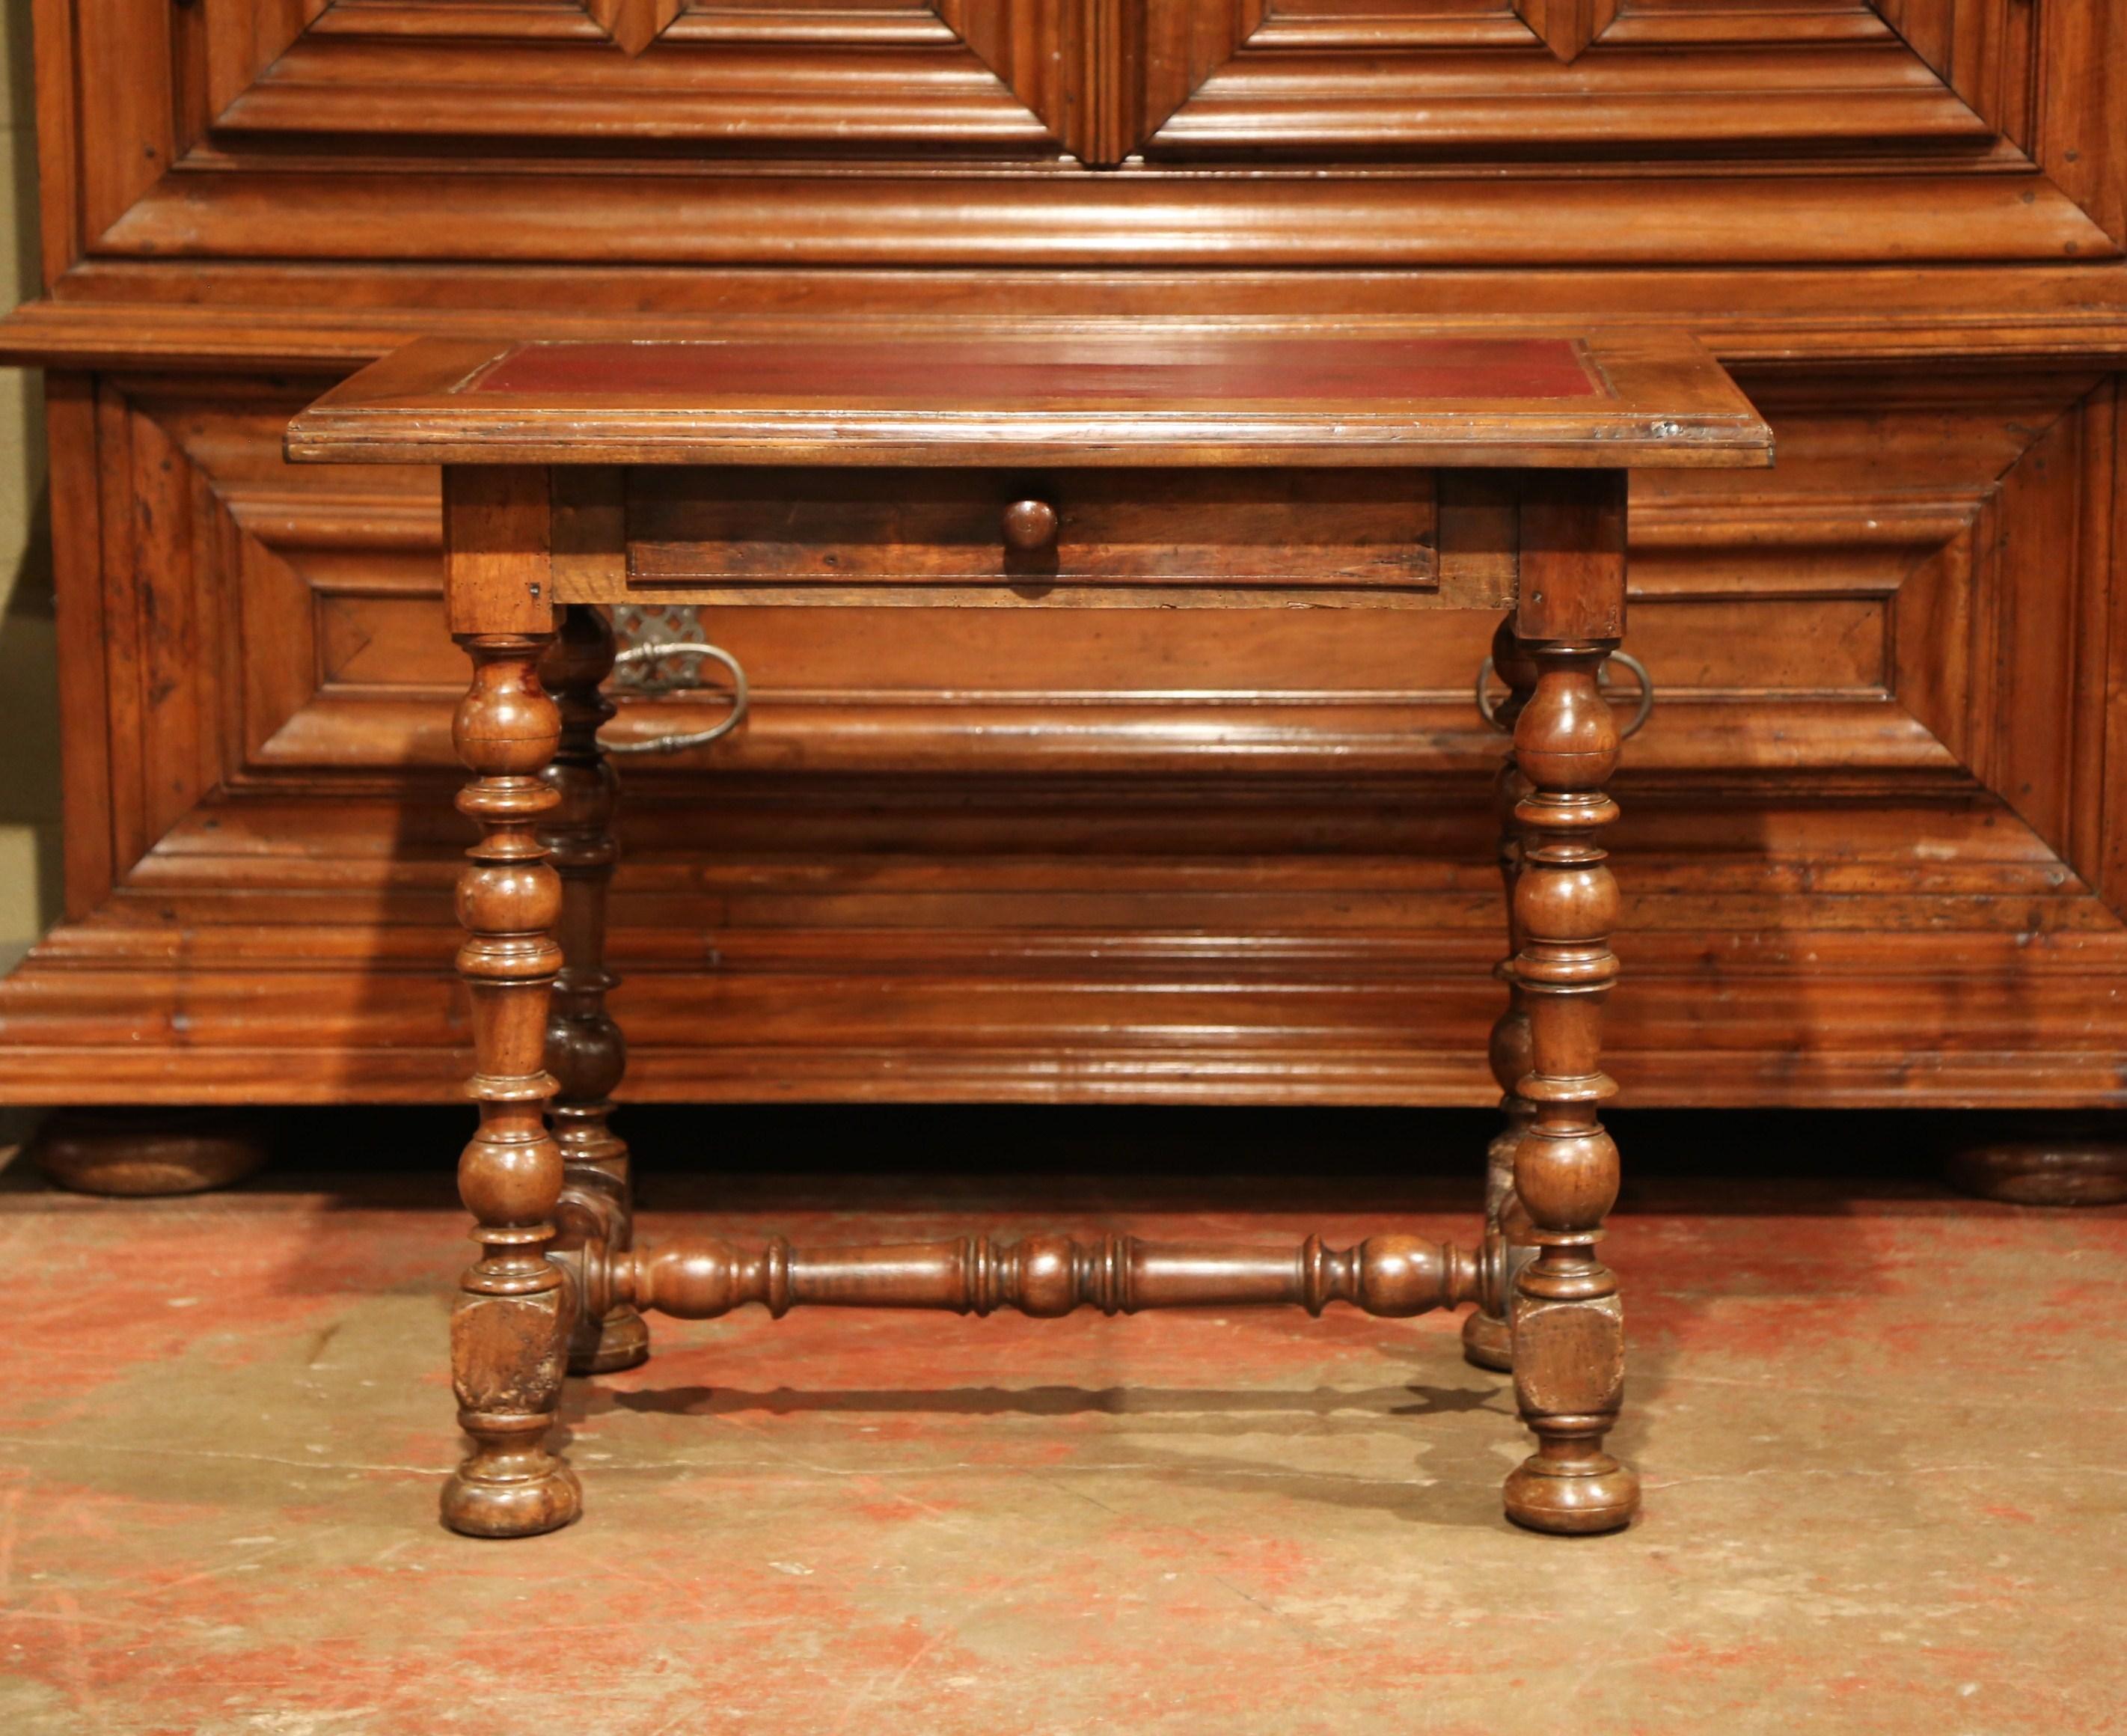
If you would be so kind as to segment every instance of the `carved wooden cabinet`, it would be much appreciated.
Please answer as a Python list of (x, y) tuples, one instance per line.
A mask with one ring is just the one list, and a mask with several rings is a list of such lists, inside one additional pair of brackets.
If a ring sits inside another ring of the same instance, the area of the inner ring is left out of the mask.
[[(1776, 470), (1642, 479), (1632, 500), (1633, 641), (1658, 700), (1619, 776), (1625, 982), (1613, 1007), (1614, 1069), (1637, 1103), (2127, 1101), (2127, 550), (2118, 382), (2127, 350), (2127, 4), (2087, 0), (36, 0), (45, 296), (8, 322), (6, 353), (49, 368), (67, 756), (67, 919), (0, 989), (0, 1097), (14, 1103), (449, 1098), (466, 1012), (452, 976), (449, 710), (465, 671), (442, 634), (434, 472), (283, 465), (281, 428), (330, 384), (412, 336), (803, 331), (822, 315), (917, 332), (1001, 315), (1319, 315), (1325, 330), (1420, 314), (1449, 331), (1534, 319), (1682, 327), (1715, 349), (1776, 430)], [(633, 770), (613, 945), (638, 1097), (1482, 1101), (1498, 951), (1487, 788), (1499, 747), (1471, 705), (1485, 624), (1391, 615), (1357, 638), (1301, 611), (916, 612), (735, 602), (709, 623), (752, 674), (754, 714), (713, 757)]]

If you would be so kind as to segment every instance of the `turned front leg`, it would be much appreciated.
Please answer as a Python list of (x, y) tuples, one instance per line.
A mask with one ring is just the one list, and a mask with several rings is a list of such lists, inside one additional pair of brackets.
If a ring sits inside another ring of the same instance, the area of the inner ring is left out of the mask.
[(1537, 1530), (1561, 1533), (1601, 1532), (1627, 1524), (1639, 1503), (1637, 1477), (1603, 1449), (1622, 1402), (1624, 1331), (1616, 1279), (1595, 1252), (1618, 1186), (1618, 1150), (1598, 1120), (1598, 1106), (1616, 1090), (1599, 1066), (1602, 1008), (1618, 972), (1608, 939), (1618, 911), (1618, 891), (1599, 837), (1618, 812), (1604, 788), (1616, 761), (1618, 733), (1596, 678), (1610, 644), (1537, 643), (1528, 647), (1540, 672), (1535, 690), (1516, 728), (1516, 757), (1531, 787), (1516, 809), (1525, 841), (1514, 907), (1523, 942), (1514, 972), (1529, 1015), (1530, 1068), (1518, 1092), (1534, 1109), (1514, 1156), (1514, 1190), (1539, 1255), (1517, 1273), (1512, 1351), (1518, 1400), (1539, 1449), (1507, 1479), (1504, 1503), (1509, 1516)]
[[(628, 1147), (611, 1130), (612, 1095), (625, 1071), (626, 1050), (621, 1031), (607, 1010), (606, 997), (618, 980), (606, 967), (604, 955), (609, 893), (618, 853), (613, 829), (618, 780), (597, 734), (616, 709), (601, 690), (614, 664), (614, 640), (606, 614), (587, 605), (567, 609), (557, 641), (542, 665), (542, 680), (559, 705), (560, 744), (544, 775), (559, 804), (539, 832), (561, 881), (560, 942), (562, 956), (547, 1026), (546, 1065), (557, 1083), (552, 1119), (565, 1164), (564, 1244), (596, 1236), (619, 1251), (632, 1244), (632, 1198)], [(617, 1301), (600, 1313), (580, 1317), (571, 1348), (571, 1373), (608, 1373), (637, 1366), (650, 1354), (647, 1326), (632, 1305)]]
[(558, 799), (540, 776), (558, 740), (558, 713), (537, 676), (547, 635), (490, 635), (462, 640), (476, 664), (471, 687), (456, 714), (453, 740), (473, 773), (457, 805), (483, 829), (458, 882), (457, 913), (467, 934), (457, 961), (471, 998), (476, 1070), (467, 1089), (480, 1107), (481, 1124), (460, 1160), (459, 1185), (482, 1255), (464, 1274), (452, 1323), (453, 1381), (471, 1450), (443, 1492), (443, 1515), (452, 1530), (481, 1536), (522, 1535), (556, 1529), (579, 1515), (581, 1497), (573, 1475), (544, 1444), (559, 1400), (571, 1300), (562, 1269), (547, 1258), (563, 1178), (562, 1156), (543, 1119), (554, 1082), (541, 1068), (549, 990), (562, 959), (553, 932), (559, 912), (560, 884), (534, 828)]
[[(1514, 1273), (1528, 1255), (1528, 1248), (1514, 1239), (1522, 1217), (1514, 1190), (1514, 1164), (1523, 1136), (1533, 1117), (1533, 1106), (1518, 1094), (1518, 1083), (1530, 1070), (1529, 1017), (1513, 967), (1523, 941), (1514, 913), (1514, 894), (1521, 871), (1523, 839), (1516, 813), (1530, 790), (1509, 743), (1495, 782), (1495, 806), (1499, 821), (1499, 864), (1507, 911), (1508, 948), (1496, 973), (1507, 989), (1508, 1003), (1493, 1027), (1488, 1059), (1500, 1090), (1504, 1125), (1488, 1145), (1485, 1181), (1485, 1226), (1481, 1261), (1485, 1278), (1477, 1307), (1463, 1322), (1462, 1338), (1466, 1359), (1478, 1366), (1504, 1371), (1512, 1368), (1511, 1298)], [(1515, 636), (1511, 617), (1499, 626), (1491, 645), (1494, 671), (1509, 689), (1493, 714), (1497, 726), (1513, 730), (1534, 690), (1538, 673)]]

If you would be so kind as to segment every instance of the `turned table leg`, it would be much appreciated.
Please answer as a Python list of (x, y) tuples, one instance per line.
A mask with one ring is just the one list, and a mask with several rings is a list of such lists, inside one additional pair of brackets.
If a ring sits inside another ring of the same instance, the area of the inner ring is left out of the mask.
[(1561, 1533), (1600, 1532), (1627, 1524), (1639, 1503), (1637, 1477), (1603, 1449), (1622, 1399), (1623, 1332), (1617, 1280), (1595, 1254), (1618, 1183), (1618, 1150), (1598, 1119), (1598, 1106), (1616, 1090), (1599, 1066), (1602, 1008), (1618, 973), (1608, 937), (1618, 913), (1618, 891), (1599, 837), (1618, 813), (1604, 787), (1617, 760), (1618, 730), (1596, 677), (1611, 643), (1532, 640), (1526, 647), (1539, 672), (1535, 690), (1516, 727), (1516, 757), (1531, 789), (1516, 809), (1525, 840), (1514, 909), (1523, 944), (1513, 969), (1528, 1012), (1532, 1066), (1518, 1090), (1534, 1111), (1515, 1155), (1514, 1188), (1539, 1255), (1517, 1274), (1513, 1351), (1518, 1402), (1539, 1448), (1506, 1482), (1507, 1513), (1534, 1530)]
[[(1462, 1325), (1462, 1338), (1466, 1359), (1480, 1367), (1504, 1372), (1512, 1368), (1511, 1326), (1508, 1316), (1514, 1274), (1528, 1251), (1509, 1239), (1509, 1226), (1522, 1217), (1514, 1192), (1514, 1164), (1521, 1139), (1533, 1116), (1533, 1106), (1518, 1094), (1518, 1084), (1530, 1070), (1529, 1021), (1524, 998), (1513, 973), (1523, 941), (1513, 908), (1521, 866), (1522, 837), (1515, 811), (1529, 790), (1510, 743), (1495, 780), (1495, 807), (1499, 820), (1499, 857), (1508, 915), (1508, 951), (1496, 973), (1507, 988), (1508, 1003), (1490, 1033), (1490, 1065), (1502, 1092), (1503, 1126), (1487, 1149), (1483, 1263), (1488, 1277), (1485, 1295)], [(1492, 714), (1495, 726), (1512, 731), (1537, 681), (1536, 667), (1523, 651), (1509, 618), (1495, 631), (1492, 649), (1493, 669), (1509, 690)]]
[[(546, 1065), (558, 1084), (552, 1117), (565, 1167), (565, 1221), (588, 1207), (586, 1229), (619, 1252), (632, 1245), (632, 1198), (628, 1147), (611, 1131), (612, 1094), (623, 1074), (627, 1055), (621, 1032), (606, 1008), (606, 995), (618, 983), (604, 963), (609, 892), (618, 852), (613, 828), (618, 780), (597, 735), (616, 709), (601, 690), (613, 666), (615, 642), (604, 611), (578, 605), (567, 609), (555, 645), (542, 664), (542, 679), (559, 704), (561, 742), (544, 778), (559, 798), (559, 806), (539, 832), (561, 883), (559, 937), (562, 955), (547, 1026)], [(585, 1374), (612, 1372), (639, 1365), (650, 1354), (647, 1326), (633, 1306), (617, 1301), (601, 1315), (580, 1317), (571, 1345), (570, 1372)]]
[(442, 1515), (452, 1530), (480, 1536), (518, 1536), (556, 1529), (579, 1515), (581, 1496), (573, 1474), (545, 1444), (561, 1393), (571, 1301), (563, 1269), (547, 1258), (563, 1178), (563, 1157), (543, 1118), (555, 1083), (542, 1069), (549, 989), (563, 960), (555, 935), (561, 885), (535, 829), (560, 799), (541, 775), (559, 743), (559, 716), (537, 672), (551, 633), (462, 635), (474, 662), (473, 681), (455, 717), (453, 735), (461, 757), (474, 774), (457, 805), (483, 829), (458, 882), (458, 913), (467, 935), (457, 962), (471, 996), (476, 1068), (468, 1091), (479, 1104), (481, 1125), (460, 1160), (459, 1185), (482, 1255), (465, 1273), (452, 1325), (454, 1387), (472, 1449), (443, 1491)]
[(457, 1166), (458, 1193), (472, 1215), (481, 1255), (465, 1273), (451, 1322), (451, 1378), (472, 1450), (442, 1492), (444, 1524), (473, 1536), (524, 1536), (566, 1525), (584, 1506), (574, 1474), (547, 1449), (575, 1303), (565, 1270), (547, 1258), (561, 1185), (561, 1154), (543, 1119), (554, 1082), (540, 1065), (547, 1041), (547, 1002), (562, 957), (556, 932), (562, 889), (538, 830), (562, 799), (542, 776), (561, 739), (561, 719), (538, 676), (540, 657), (553, 642), (543, 584), (546, 480), (541, 472), (444, 473), (444, 566), (451, 590), (451, 624), (472, 659), (472, 685), (459, 704), (450, 735), (472, 775), (457, 804), (481, 830), (457, 882), (457, 916), (467, 933), (457, 965), (472, 999), (473, 1096), (481, 1122)]

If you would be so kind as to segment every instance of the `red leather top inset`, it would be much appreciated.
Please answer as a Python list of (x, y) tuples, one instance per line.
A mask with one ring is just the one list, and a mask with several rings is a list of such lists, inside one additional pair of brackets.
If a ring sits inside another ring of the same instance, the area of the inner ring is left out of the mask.
[(461, 387), (462, 392), (599, 398), (657, 396), (715, 401), (741, 398), (953, 403), (975, 408), (1086, 401), (1156, 408), (1160, 401), (1575, 400), (1611, 395), (1573, 339), (1455, 337), (1277, 337), (1148, 332), (1140, 337), (1021, 339), (744, 339), (730, 341), (563, 342), (524, 344)]

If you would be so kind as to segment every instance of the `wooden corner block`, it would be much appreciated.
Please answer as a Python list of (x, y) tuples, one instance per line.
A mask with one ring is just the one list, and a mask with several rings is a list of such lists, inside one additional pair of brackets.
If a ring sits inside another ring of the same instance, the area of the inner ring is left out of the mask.
[(1624, 1373), (1624, 1341), (1622, 1304), (1613, 1295), (1569, 1301), (1517, 1297), (1514, 1316), (1513, 1359), (1518, 1401), (1525, 1417), (1614, 1416), (1622, 1404)]
[(453, 634), (544, 633), (552, 631), (555, 619), (551, 547), (552, 512), (548, 472), (543, 466), (447, 466), (443, 472), (443, 540), (448, 623)]
[(1523, 639), (1572, 642), (1616, 640), (1623, 633), (1626, 596), (1627, 476), (1623, 470), (1529, 471), (1523, 477), (1519, 543), (1519, 583), (1516, 629)]

